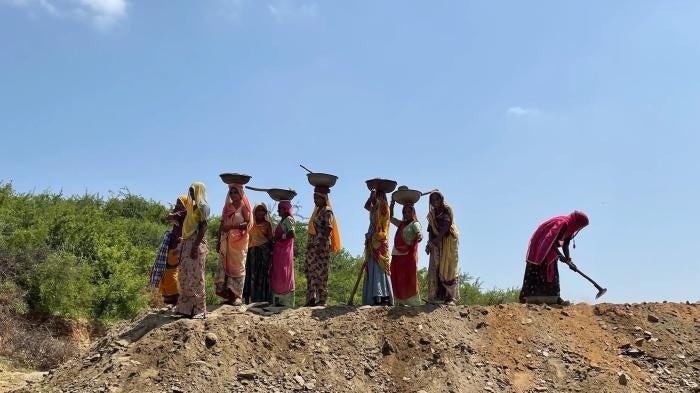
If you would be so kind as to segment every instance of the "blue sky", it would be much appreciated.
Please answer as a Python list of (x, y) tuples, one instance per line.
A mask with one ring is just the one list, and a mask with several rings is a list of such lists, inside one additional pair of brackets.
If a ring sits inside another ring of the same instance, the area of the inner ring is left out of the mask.
[[(332, 195), (346, 248), (359, 255), (368, 218), (362, 207), (367, 196), (365, 180), (380, 175), (418, 189), (440, 188), (453, 206), (461, 233), (460, 268), (482, 279), (489, 288), (521, 285), (525, 250), (531, 232), (545, 219), (579, 209), (588, 213), (592, 224), (580, 233), (573, 256), (581, 268), (610, 289), (602, 300), (620, 302), (698, 300), (697, 222), (699, 217), (700, 123), (700, 3), (694, 1), (476, 2), (230, 0), (182, 1), (78, 0), (0, 0), (0, 178), (21, 190), (105, 193), (123, 188), (169, 204), (195, 180), (206, 182), (214, 210), (220, 211), (226, 189), (217, 176), (225, 170), (251, 173), (254, 186), (296, 188), (304, 216), (312, 208), (311, 189), (298, 163), (341, 177)], [(562, 270), (563, 297), (592, 303), (595, 290), (573, 272)], [(424, 226), (427, 206), (424, 201), (417, 206)], [(251, 200), (267, 200), (265, 194), (251, 193)]]

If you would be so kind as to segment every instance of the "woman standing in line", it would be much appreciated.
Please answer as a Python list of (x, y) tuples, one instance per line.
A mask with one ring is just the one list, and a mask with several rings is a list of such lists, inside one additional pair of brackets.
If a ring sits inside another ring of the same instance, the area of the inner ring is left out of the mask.
[(175, 313), (197, 319), (204, 319), (206, 315), (205, 272), (205, 264), (208, 248), (206, 237), (207, 223), (210, 211), (206, 195), (206, 189), (204, 183), (196, 182), (190, 186), (186, 205), (186, 214), (183, 224), (181, 237), (182, 241), (179, 278), (180, 288), (180, 294), (175, 309)]
[(160, 294), (162, 294), (164, 303), (170, 305), (176, 305), (178, 300), (179, 294), (178, 283), (180, 259), (180, 245), (182, 233), (182, 226), (187, 213), (186, 205), (188, 200), (186, 195), (182, 195), (178, 199), (172, 212), (168, 217), (173, 224), (168, 243), (166, 261), (164, 273), (159, 285)]
[(429, 202), (428, 227), (429, 240), (425, 251), (430, 255), (427, 282), (428, 303), (436, 303), (453, 304), (459, 300), (458, 257), (458, 242), (459, 232), (454, 220), (454, 214), (452, 208), (446, 203), (442, 194), (436, 191), (430, 194)]
[(372, 190), (364, 208), (370, 212), (370, 224), (365, 240), (365, 263), (366, 273), (363, 288), (362, 301), (364, 305), (393, 305), (393, 298), (391, 282), (389, 277), (390, 267), (390, 257), (388, 241), (389, 234), (390, 212), (387, 200), (386, 194), (376, 190)]
[(392, 255), (390, 268), (391, 272), (391, 280), (395, 299), (397, 305), (404, 305), (419, 306), (421, 303), (417, 278), (418, 262), (418, 244), (422, 239), (421, 230), (421, 226), (417, 219), (416, 212), (413, 204), (409, 203), (405, 204), (402, 209), (402, 220), (394, 218), (394, 211), (395, 201), (392, 199), (390, 207), (392, 217), (391, 221), (397, 228)]
[(293, 215), (293, 209), (290, 201), (280, 201), (278, 205), (278, 212), (280, 219), (274, 233), (274, 241), (272, 263), (270, 274), (270, 281), (272, 293), (272, 305), (279, 306), (294, 307), (294, 298), (295, 285), (294, 268), (294, 255), (295, 221)]
[(314, 199), (315, 207), (308, 224), (308, 234), (307, 253), (305, 271), (307, 279), (307, 301), (305, 306), (309, 307), (322, 305), (326, 305), (330, 257), (330, 253), (340, 251), (340, 239), (335, 219), (328, 195), (330, 191), (330, 187), (316, 186), (314, 190)]
[(239, 184), (229, 184), (229, 191), (226, 196), (219, 229), (219, 240), (218, 249), (220, 266), (215, 282), (217, 295), (223, 298), (228, 305), (241, 305), (242, 301), (245, 279), (249, 237), (249, 230), (252, 225), (251, 217), (252, 213), (250, 203), (243, 190), (243, 186)]
[(272, 254), (272, 243), (273, 237), (271, 220), (267, 207), (262, 203), (258, 203), (253, 210), (254, 224), (250, 229), (249, 236), (248, 253), (246, 263), (246, 269), (245, 283), (243, 293), (243, 297), (246, 304), (253, 302), (271, 302), (272, 298), (270, 287), (270, 273)]

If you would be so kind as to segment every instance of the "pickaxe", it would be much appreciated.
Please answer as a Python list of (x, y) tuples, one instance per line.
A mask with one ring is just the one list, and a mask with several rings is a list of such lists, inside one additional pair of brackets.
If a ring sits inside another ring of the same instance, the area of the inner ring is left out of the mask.
[(572, 270), (578, 273), (586, 279), (593, 284), (598, 291), (596, 298), (597, 299), (604, 295), (607, 291), (607, 289), (602, 287), (598, 284), (592, 279), (584, 273), (578, 269), (578, 267), (574, 264), (569, 262), (565, 262)]

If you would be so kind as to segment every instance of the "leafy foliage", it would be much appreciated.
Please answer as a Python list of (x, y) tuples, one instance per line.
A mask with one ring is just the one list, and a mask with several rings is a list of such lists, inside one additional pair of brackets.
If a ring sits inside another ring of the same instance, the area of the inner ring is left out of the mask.
[[(14, 306), (17, 311), (27, 310), (71, 318), (88, 318), (109, 322), (131, 317), (147, 306), (148, 296), (146, 292), (147, 276), (162, 234), (167, 228), (165, 220), (168, 210), (160, 204), (123, 190), (106, 198), (96, 195), (86, 195), (66, 197), (59, 193), (17, 194), (10, 184), (0, 184), (0, 260), (1, 300), (16, 305), (27, 304), (26, 308)], [(15, 300), (3, 299), (11, 296)]]
[[(147, 289), (148, 275), (163, 233), (168, 227), (166, 219), (168, 208), (156, 202), (131, 193), (126, 188), (105, 198), (98, 195), (65, 196), (60, 193), (16, 193), (10, 184), (0, 183), (0, 295), (0, 309), (19, 315), (31, 311), (70, 318), (85, 318), (109, 323), (134, 316), (148, 306), (152, 292)], [(331, 256), (328, 304), (346, 304), (363, 262), (362, 256), (354, 256), (344, 249)], [(461, 276), (461, 303), (491, 304), (516, 301), (517, 297), (516, 289), (483, 291), (479, 280), (465, 274)], [(307, 236), (305, 219), (299, 219), (296, 223), (295, 250), (296, 306), (305, 304), (306, 283), (304, 271)], [(206, 265), (207, 297), (208, 304), (215, 304), (220, 301), (214, 293), (213, 281), (218, 269), (216, 239), (220, 218), (214, 217), (210, 220), (207, 238), (209, 249)], [(423, 269), (419, 273), (420, 288), (424, 291), (427, 272)]]

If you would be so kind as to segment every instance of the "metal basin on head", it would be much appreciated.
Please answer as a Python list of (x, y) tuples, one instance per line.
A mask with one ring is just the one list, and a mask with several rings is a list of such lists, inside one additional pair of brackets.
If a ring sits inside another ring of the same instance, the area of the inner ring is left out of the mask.
[(221, 173), (220, 177), (224, 183), (229, 184), (247, 184), (251, 180), (252, 176), (246, 174), (234, 173)]
[(338, 177), (334, 175), (323, 173), (308, 173), (307, 178), (309, 182), (312, 186), (333, 187), (338, 179)]
[(388, 179), (376, 178), (365, 181), (369, 190), (376, 190), (383, 193), (389, 193), (395, 190), (398, 182)]
[(393, 192), (392, 197), (393, 200), (402, 205), (410, 204), (414, 204), (418, 202), (422, 195), (421, 191), (411, 189), (401, 186), (397, 191)]

